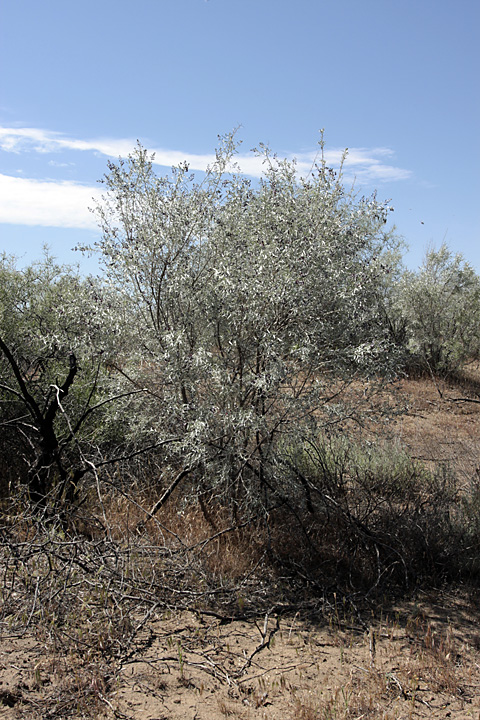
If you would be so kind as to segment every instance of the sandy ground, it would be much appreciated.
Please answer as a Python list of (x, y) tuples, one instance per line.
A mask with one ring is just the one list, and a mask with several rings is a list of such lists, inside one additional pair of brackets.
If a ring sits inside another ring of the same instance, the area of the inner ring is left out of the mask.
[[(455, 720), (480, 719), (480, 634), (475, 604), (451, 595), (439, 597), (435, 606), (426, 595), (411, 604), (391, 609), (389, 615), (365, 628), (334, 616), (329, 623), (301, 620), (297, 616), (262, 618), (251, 622), (239, 621), (223, 622), (217, 618), (190, 613), (150, 618), (141, 631), (134, 654), (117, 664), (115, 676), (96, 659), (89, 667), (75, 668), (75, 658), (56, 653), (49, 643), (32, 637), (3, 638), (0, 653), (0, 716), (6, 720), (22, 718), (127, 718), (131, 720), (217, 720), (228, 718), (279, 720), (290, 719), (365, 718), (450, 718)], [(79, 697), (76, 706), (67, 700), (75, 691)]]

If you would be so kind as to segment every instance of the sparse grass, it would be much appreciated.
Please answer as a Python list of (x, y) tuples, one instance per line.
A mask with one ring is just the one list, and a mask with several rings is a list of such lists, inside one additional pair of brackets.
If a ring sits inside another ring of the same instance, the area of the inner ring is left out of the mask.
[[(433, 718), (444, 708), (456, 708), (466, 713), (465, 717), (480, 718), (479, 706), (474, 703), (479, 681), (478, 664), (474, 666), (475, 679), (472, 675), (472, 668), (464, 664), (466, 657), (465, 647), (460, 648), (449, 625), (445, 628), (433, 629), (431, 621), (415, 618), (404, 627), (396, 623), (378, 625), (376, 629), (381, 651), (376, 661), (368, 666), (359, 651), (346, 661), (350, 668), (350, 676), (348, 680), (334, 687), (327, 693), (309, 687), (308, 698), (296, 696), (292, 718), (303, 720), (357, 720), (364, 717), (373, 720), (394, 720), (418, 717)], [(393, 646), (389, 642), (403, 640), (403, 646)], [(452, 717), (451, 709), (445, 717)]]

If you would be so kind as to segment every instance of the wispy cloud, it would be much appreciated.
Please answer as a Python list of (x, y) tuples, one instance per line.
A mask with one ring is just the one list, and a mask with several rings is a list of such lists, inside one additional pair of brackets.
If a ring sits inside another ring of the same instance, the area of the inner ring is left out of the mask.
[(98, 188), (67, 182), (40, 181), (0, 174), (0, 223), (9, 223), (27, 225), (79, 228), (93, 229), (97, 227), (94, 216), (87, 209), (94, 204), (93, 198), (99, 196)]
[[(80, 151), (89, 151), (109, 157), (125, 157), (132, 152), (137, 142), (135, 139), (96, 138), (84, 140), (70, 138), (59, 133), (35, 128), (16, 128), (0, 127), (0, 150), (16, 153), (28, 152), (53, 153), (67, 150)], [(395, 155), (390, 148), (353, 148), (349, 149), (344, 165), (344, 173), (349, 180), (355, 178), (359, 183), (388, 182), (408, 179), (412, 175), (411, 171), (391, 165), (387, 160)], [(198, 154), (155, 147), (150, 147), (148, 151), (154, 153), (154, 164), (164, 167), (172, 167), (186, 160), (191, 170), (204, 171), (215, 162), (215, 154)], [(242, 172), (253, 177), (261, 177), (264, 168), (262, 159), (251, 154), (238, 154), (235, 159)], [(305, 153), (289, 153), (290, 158), (296, 157), (299, 174), (305, 175), (309, 173), (316, 158), (316, 151)], [(343, 155), (343, 149), (326, 149), (325, 156), (328, 165), (338, 168)]]
[[(59, 152), (63, 150), (88, 151), (100, 154), (109, 157), (125, 157), (133, 151), (137, 143), (136, 139), (99, 138), (82, 140), (67, 137), (55, 132), (32, 128), (12, 128), (0, 127), (0, 150), (16, 153), (30, 152), (49, 153)], [(215, 154), (195, 154), (174, 150), (167, 150), (159, 148), (149, 148), (149, 152), (155, 153), (155, 164), (166, 167), (172, 167), (184, 161), (188, 162), (192, 170), (205, 171), (215, 160)]]
[[(101, 191), (99, 187), (67, 181), (39, 180), (26, 177), (26, 167), (17, 172), (23, 176), (0, 175), (0, 223), (96, 229), (95, 217), (88, 210), (94, 203), (93, 198), (99, 198)], [(71, 138), (58, 133), (35, 128), (0, 127), (0, 150), (16, 154), (20, 160), (25, 154), (32, 153), (54, 156), (47, 159), (46, 166), (61, 168), (72, 163), (61, 154), (67, 151), (89, 152), (107, 157), (125, 157), (133, 151), (137, 141), (132, 139), (114, 139), (110, 138), (82, 139)], [(353, 148), (348, 151), (343, 167), (344, 181), (372, 185), (378, 183), (405, 180), (411, 176), (411, 172), (395, 166), (391, 161), (394, 156), (393, 151), (387, 148)], [(193, 171), (204, 171), (215, 162), (215, 154), (197, 154), (158, 148), (149, 148), (155, 155), (154, 161), (157, 165), (169, 168), (185, 160)], [(235, 159), (242, 172), (251, 177), (260, 177), (264, 172), (263, 158), (250, 154), (238, 154)], [(290, 159), (296, 158), (299, 175), (308, 176), (319, 154), (315, 151), (289, 154)], [(325, 153), (326, 162), (330, 167), (338, 168), (342, 160), (343, 150), (327, 149)]]

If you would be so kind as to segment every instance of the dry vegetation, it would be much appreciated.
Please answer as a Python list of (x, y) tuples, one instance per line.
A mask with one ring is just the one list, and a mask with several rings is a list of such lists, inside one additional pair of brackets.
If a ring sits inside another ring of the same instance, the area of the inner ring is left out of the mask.
[[(362, 503), (351, 503), (335, 513), (335, 504), (317, 506), (316, 513), (294, 518), (282, 509), (266, 523), (256, 518), (238, 528), (224, 512), (179, 503), (174, 495), (155, 517), (143, 524), (145, 513), (159, 495), (140, 481), (135, 492), (103, 477), (70, 525), (40, 524), (25, 509), (4, 505), (1, 522), (0, 651), (0, 714), (4, 719), (123, 718), (130, 720), (252, 718), (315, 720), (396, 720), (411, 718), (480, 719), (480, 632), (478, 628), (478, 570), (467, 542), (478, 543), (478, 506), (480, 405), (460, 398), (478, 399), (477, 371), (454, 382), (422, 378), (395, 383), (386, 398), (408, 409), (381, 428), (369, 428), (370, 443), (380, 432), (436, 472), (434, 504), (427, 495), (431, 488), (410, 488), (403, 506), (395, 497), (384, 511), (381, 502), (348, 518)], [(462, 523), (471, 522), (471, 536), (455, 535), (457, 506), (463, 508)], [(452, 527), (451, 546), (440, 547), (441, 533)]]

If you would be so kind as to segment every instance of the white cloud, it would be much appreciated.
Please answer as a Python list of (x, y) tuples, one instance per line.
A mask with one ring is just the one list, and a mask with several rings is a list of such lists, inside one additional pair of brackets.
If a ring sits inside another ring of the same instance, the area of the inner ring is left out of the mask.
[[(33, 128), (0, 128), (0, 150), (18, 153), (32, 151), (43, 153), (59, 152), (63, 150), (89, 151), (110, 157), (126, 156), (132, 152), (138, 141), (131, 139), (100, 138), (80, 140), (63, 136), (59, 133)], [(390, 148), (350, 148), (344, 164), (344, 176), (349, 181), (356, 178), (359, 183), (385, 182), (403, 180), (411, 178), (411, 171), (396, 167), (385, 162), (385, 158), (391, 158), (394, 154)], [(197, 154), (161, 148), (149, 148), (149, 152), (155, 153), (154, 164), (164, 167), (172, 167), (185, 160), (192, 171), (204, 171), (215, 162), (215, 154)], [(264, 168), (262, 158), (251, 153), (235, 155), (235, 160), (243, 173), (253, 177), (261, 177)], [(308, 174), (318, 154), (314, 151), (309, 153), (290, 154), (291, 158), (296, 157), (300, 174)], [(325, 151), (325, 158), (329, 166), (338, 168), (343, 155), (343, 149), (331, 149)]]
[(69, 182), (40, 181), (32, 179), (14, 177), (0, 174), (0, 222), (18, 224), (92, 229), (98, 227), (94, 217), (88, 210), (94, 203), (92, 198), (100, 196), (97, 188)]
[(54, 160), (50, 160), (49, 162), (48, 160), (48, 165), (52, 167), (64, 168), (65, 167), (71, 167), (75, 165), (75, 163), (69, 162), (59, 162)]
[[(94, 203), (92, 198), (98, 198), (101, 193), (98, 187), (65, 181), (39, 180), (0, 174), (0, 222), (20, 224), (80, 228), (97, 228), (95, 218), (88, 210)], [(19, 155), (30, 152), (46, 154), (60, 153), (68, 150), (98, 153), (108, 157), (127, 156), (135, 147), (136, 141), (132, 139), (101, 138), (86, 140), (70, 138), (57, 133), (35, 128), (12, 128), (0, 127), (0, 150)], [(412, 172), (389, 164), (394, 152), (387, 148), (353, 148), (348, 151), (343, 167), (343, 178), (347, 182), (372, 185), (376, 183), (408, 179)], [(148, 151), (155, 153), (155, 163), (163, 167), (170, 167), (186, 161), (193, 171), (204, 171), (215, 162), (215, 154), (195, 154), (178, 151), (152, 148)], [(252, 177), (260, 177), (264, 170), (263, 158), (250, 154), (238, 154), (234, 159), (243, 173)], [(314, 151), (295, 155), (299, 175), (308, 176), (320, 155)], [(324, 154), (328, 166), (338, 168), (342, 160), (343, 150), (326, 149)], [(59, 160), (49, 159), (48, 164), (60, 168), (69, 164), (62, 156)], [(22, 168), (19, 173), (26, 174)]]
[[(99, 153), (108, 157), (125, 157), (133, 151), (137, 143), (136, 139), (123, 139), (101, 138), (86, 140), (81, 140), (65, 137), (58, 133), (34, 128), (6, 128), (0, 127), (0, 149), (11, 152), (18, 153), (32, 151), (40, 153), (51, 153), (66, 150), (89, 151)], [(155, 164), (167, 167), (171, 167), (184, 161), (188, 162), (192, 170), (203, 171), (216, 160), (214, 153), (204, 155), (154, 148), (149, 148), (149, 152), (155, 153)]]

